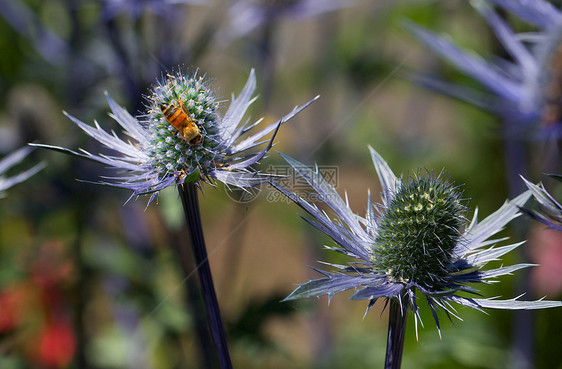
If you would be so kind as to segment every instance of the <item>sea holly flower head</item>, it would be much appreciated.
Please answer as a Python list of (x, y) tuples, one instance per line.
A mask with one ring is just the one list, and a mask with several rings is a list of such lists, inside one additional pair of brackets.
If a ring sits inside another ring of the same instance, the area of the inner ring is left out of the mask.
[[(429, 31), (409, 23), (408, 28), (424, 45), (480, 84), (484, 89), (477, 89), (422, 75), (413, 78), (420, 83), (443, 94), (451, 96), (492, 112), (502, 117), (507, 124), (511, 134), (528, 135), (530, 130), (537, 132), (533, 137), (542, 137), (550, 135), (560, 135), (562, 131), (562, 51), (562, 12), (545, 0), (487, 0), (475, 0), (471, 2), (479, 13), (483, 16), (508, 54), (509, 60), (496, 55), (486, 59), (474, 53), (463, 50), (454, 44), (450, 39), (436, 35)], [(516, 33), (504, 19), (497, 14), (490, 4), (497, 6), (501, 10), (511, 13), (536, 27), (536, 33)], [(540, 131), (535, 129), (540, 121), (541, 127)]]
[[(229, 186), (244, 188), (256, 185), (267, 179), (267, 175), (253, 171), (250, 167), (262, 159), (271, 147), (276, 133), (282, 123), (286, 122), (313, 101), (295, 109), (280, 120), (254, 133), (249, 132), (262, 121), (251, 124), (249, 120), (241, 122), (247, 110), (254, 100), (252, 96), (256, 86), (255, 74), (253, 70), (239, 96), (232, 96), (232, 102), (223, 116), (220, 112), (220, 103), (209, 82), (195, 73), (189, 76), (181, 72), (167, 76), (153, 88), (147, 99), (147, 112), (136, 119), (107, 95), (107, 99), (112, 112), (110, 116), (120, 125), (128, 139), (122, 139), (113, 132), (106, 132), (97, 122), (91, 126), (67, 114), (69, 118), (85, 132), (111, 150), (116, 151), (117, 155), (93, 154), (84, 150), (76, 151), (56, 146), (38, 144), (34, 145), (59, 151), (108, 165), (112, 168), (121, 171), (121, 174), (96, 183), (131, 190), (134, 196), (151, 193), (149, 205), (159, 191), (171, 185), (188, 182), (195, 183), (220, 181)], [(255, 147), (267, 143), (266, 147), (256, 152)], [(273, 131), (273, 137), (269, 140), (262, 139)]]
[(532, 194), (529, 190), (506, 204), (479, 223), (476, 210), (470, 223), (465, 216), (467, 210), (459, 190), (445, 179), (443, 174), (419, 173), (407, 179), (397, 177), (380, 155), (371, 148), (371, 155), (382, 186), (382, 204), (373, 204), (369, 196), (365, 218), (355, 214), (337, 192), (319, 173), (286, 156), (287, 161), (315, 192), (314, 197), (321, 200), (331, 211), (331, 215), (278, 184), (273, 185), (307, 212), (313, 218), (305, 220), (334, 240), (338, 247), (327, 247), (354, 258), (348, 265), (328, 264), (334, 271), (317, 270), (326, 277), (301, 284), (285, 299), (289, 300), (327, 295), (330, 299), (337, 293), (347, 290), (356, 290), (351, 299), (369, 300), (368, 311), (378, 299), (398, 299), (412, 310), (417, 322), (420, 318), (417, 300), (419, 294), (424, 295), (439, 330), (438, 309), (456, 317), (453, 302), (479, 310), (484, 308), (507, 309), (536, 309), (562, 306), (558, 301), (526, 301), (514, 299), (481, 298), (477, 287), (477, 283), (490, 283), (498, 277), (533, 265), (519, 264), (485, 270), (486, 265), (523, 244), (522, 242), (500, 246), (495, 246), (508, 238), (491, 238), (520, 214), (519, 210)]
[(16, 175), (9, 177), (5, 176), (5, 172), (22, 161), (33, 149), (29, 147), (24, 147), (17, 150), (0, 160), (0, 198), (3, 197), (3, 192), (14, 185), (23, 182), (41, 170), (45, 166), (42, 164), (38, 164), (31, 168)]

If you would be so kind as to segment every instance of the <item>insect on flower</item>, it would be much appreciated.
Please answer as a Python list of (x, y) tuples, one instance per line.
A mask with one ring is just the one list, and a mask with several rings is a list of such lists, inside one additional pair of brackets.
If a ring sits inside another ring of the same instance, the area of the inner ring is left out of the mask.
[[(132, 190), (134, 196), (150, 194), (149, 203), (153, 201), (158, 192), (169, 186), (181, 184), (186, 182), (195, 184), (221, 182), (228, 186), (243, 188), (251, 187), (267, 181), (271, 176), (253, 170), (252, 166), (260, 161), (273, 145), (273, 140), (280, 126), (292, 118), (314, 100), (294, 109), (276, 122), (263, 126), (258, 131), (260, 120), (254, 123), (244, 118), (247, 110), (256, 99), (252, 96), (256, 87), (255, 73), (252, 69), (246, 83), (238, 96), (233, 95), (230, 105), (224, 109), (209, 81), (196, 73), (187, 74), (180, 71), (157, 81), (146, 98), (147, 111), (135, 118), (107, 95), (112, 117), (121, 127), (124, 134), (131, 139), (122, 140), (116, 133), (105, 131), (97, 122), (92, 126), (66, 114), (79, 128), (115, 153), (110, 155), (90, 153), (84, 150), (76, 151), (62, 147), (42, 144), (31, 144), (108, 165), (120, 173), (95, 183)], [(270, 133), (272, 138), (263, 140)], [(263, 144), (267, 144), (260, 149), (255, 149)]]
[(202, 136), (195, 120), (191, 116), (184, 102), (175, 94), (179, 107), (171, 102), (160, 104), (160, 109), (166, 121), (179, 131), (181, 137), (191, 145), (196, 145), (200, 144), (202, 140)]

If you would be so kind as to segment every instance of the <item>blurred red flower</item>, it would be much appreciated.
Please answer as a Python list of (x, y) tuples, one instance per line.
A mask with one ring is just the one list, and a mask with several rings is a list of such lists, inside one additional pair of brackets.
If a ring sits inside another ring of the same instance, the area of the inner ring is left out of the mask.
[(39, 364), (44, 367), (56, 369), (66, 367), (72, 360), (75, 350), (76, 343), (75, 338), (71, 324), (64, 319), (59, 318), (54, 321), (49, 323), (43, 328), (39, 334), (37, 349), (35, 356), (35, 361)]
[(550, 229), (541, 224), (533, 228), (529, 237), (530, 249), (530, 256), (533, 262), (540, 265), (531, 269), (531, 280), (536, 291), (540, 295), (556, 296), (562, 294), (562, 232)]
[(59, 369), (67, 367), (72, 361), (76, 347), (76, 340), (68, 311), (69, 305), (65, 291), (72, 273), (72, 264), (65, 255), (63, 242), (52, 241), (44, 244), (32, 255), (32, 259), (25, 266), (26, 275), (22, 278), (5, 286), (0, 291), (0, 334), (11, 335), (4, 343), (9, 347), (9, 351), (40, 368)]
[(22, 319), (23, 313), (23, 309), (25, 305), (25, 298), (26, 291), (20, 284), (7, 287), (0, 291), (0, 333), (7, 333), (15, 329)]

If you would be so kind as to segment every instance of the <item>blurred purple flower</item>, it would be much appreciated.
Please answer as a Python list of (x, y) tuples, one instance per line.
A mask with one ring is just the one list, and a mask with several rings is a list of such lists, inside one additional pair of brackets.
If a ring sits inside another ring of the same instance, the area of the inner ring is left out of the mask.
[(456, 317), (456, 311), (451, 302), (479, 310), (486, 308), (515, 310), (562, 307), (562, 302), (545, 300), (525, 301), (517, 299), (475, 298), (469, 295), (479, 296), (479, 291), (468, 284), (490, 283), (499, 277), (534, 265), (519, 264), (484, 270), (488, 262), (500, 260), (502, 256), (521, 246), (524, 242), (495, 247), (497, 243), (508, 238), (492, 238), (512, 220), (520, 215), (519, 209), (531, 195), (530, 190), (506, 203), (497, 211), (479, 223), (476, 210), (470, 224), (463, 230), (465, 209), (456, 188), (441, 179), (442, 175), (427, 178), (417, 175), (406, 181), (396, 177), (388, 165), (377, 152), (370, 148), (373, 162), (381, 183), (383, 203), (377, 205), (368, 200), (366, 217), (360, 217), (352, 212), (348, 204), (319, 173), (290, 158), (284, 157), (294, 169), (316, 192), (315, 197), (322, 201), (333, 213), (333, 217), (294, 193), (274, 183), (275, 187), (312, 216), (307, 222), (329, 236), (338, 246), (329, 248), (357, 260), (346, 265), (323, 263), (334, 268), (335, 272), (317, 270), (326, 277), (301, 284), (286, 300), (316, 297), (328, 294), (329, 300), (337, 293), (349, 290), (356, 290), (351, 299), (369, 300), (368, 311), (378, 299), (399, 299), (401, 306), (410, 306), (417, 323), (420, 318), (416, 292), (421, 292), (428, 304), (439, 330), (438, 309)]
[[(439, 92), (459, 99), (499, 115), (508, 124), (507, 131), (517, 135), (528, 135), (531, 128), (533, 138), (539, 138), (554, 134), (559, 136), (562, 132), (562, 40), (560, 33), (562, 22), (562, 13), (551, 4), (544, 0), (488, 0), (501, 9), (510, 12), (536, 27), (537, 31), (533, 33), (516, 33), (484, 0), (476, 0), (471, 3), (486, 20), (509, 55), (509, 60), (496, 56), (486, 59), (472, 53), (463, 51), (447, 38), (438, 36), (417, 26), (409, 24), (408, 28), (424, 45), (480, 84), (485, 91), (422, 75), (414, 77), (417, 82)], [(540, 121), (543, 129), (535, 130)]]
[(59, 37), (53, 32), (46, 28), (39, 18), (24, 2), (16, 0), (4, 0), (0, 5), (0, 14), (13, 29), (24, 37), (27, 38), (39, 54), (48, 62), (55, 65), (62, 63), (68, 52), (68, 45)]
[(33, 149), (29, 147), (24, 147), (17, 150), (4, 158), (0, 162), (0, 197), (2, 197), (2, 192), (16, 184), (20, 183), (26, 180), (41, 170), (45, 166), (42, 164), (38, 164), (31, 168), (14, 176), (10, 177), (4, 177), (5, 172), (12, 167), (20, 163)]
[(242, 37), (261, 25), (282, 19), (286, 19), (299, 21), (313, 16), (347, 7), (357, 1), (355, 0), (261, 0), (257, 1), (253, 0), (238, 0), (231, 5), (228, 12), (229, 18), (229, 22), (219, 33), (219, 40), (228, 41)]
[(134, 19), (138, 19), (143, 13), (148, 12), (158, 14), (166, 14), (169, 7), (174, 5), (181, 4), (204, 5), (209, 3), (209, 0), (102, 0), (101, 3), (103, 7), (102, 16), (104, 20), (111, 19), (121, 14), (125, 14), (134, 18)]

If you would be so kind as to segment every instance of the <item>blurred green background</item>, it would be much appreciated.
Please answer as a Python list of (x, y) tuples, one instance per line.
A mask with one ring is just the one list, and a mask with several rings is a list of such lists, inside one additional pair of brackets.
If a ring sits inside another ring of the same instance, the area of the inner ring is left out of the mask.
[[(508, 199), (502, 135), (496, 118), (460, 102), (433, 94), (409, 82), (405, 76), (416, 70), (463, 82), (466, 78), (430, 54), (403, 29), (404, 20), (413, 21), (439, 33), (447, 33), (462, 46), (486, 55), (501, 50), (483, 19), (464, 1), (354, 1), (317, 16), (290, 10), (299, 0), (250, 2), (273, 9), (267, 21), (242, 35), (236, 24), (248, 25), (257, 13), (242, 11), (227, 0), (201, 1), (197, 4), (159, 1), (3, 0), (0, 8), (0, 157), (32, 141), (98, 152), (102, 150), (62, 114), (63, 110), (90, 124), (95, 119), (107, 130), (118, 127), (109, 116), (104, 91), (135, 116), (143, 113), (143, 96), (162, 74), (180, 68), (208, 75), (227, 105), (231, 93), (239, 93), (252, 67), (257, 71), (259, 99), (251, 106), (251, 119), (270, 123), (319, 94), (320, 99), (281, 128), (270, 156), (261, 162), (261, 168), (284, 165), (276, 150), (307, 164), (337, 166), (337, 188), (341, 195), (347, 191), (352, 209), (361, 215), (365, 213), (368, 188), (378, 202), (380, 188), (366, 145), (372, 145), (397, 173), (407, 175), (422, 167), (439, 173), (444, 167), (450, 179), (461, 186), (471, 212), (478, 206), (481, 220)], [(202, 366), (190, 307), (184, 294), (186, 278), (174, 257), (172, 246), (187, 243), (181, 204), (174, 189), (168, 188), (145, 210), (147, 198), (127, 200), (130, 193), (74, 180), (96, 180), (106, 168), (49, 151), (36, 150), (21, 167), (45, 161), (48, 167), (27, 181), (9, 190), (0, 202), (0, 368), (197, 368)], [(300, 219), (301, 211), (265, 187), (253, 201), (241, 203), (231, 200), (240, 194), (207, 185), (200, 199), (210, 261), (235, 368), (382, 368), (385, 353), (386, 319), (381, 302), (363, 319), (366, 303), (347, 299), (351, 293), (336, 295), (328, 306), (327, 299), (281, 303), (297, 284), (319, 276), (308, 266), (318, 266), (317, 260), (339, 261), (340, 256), (321, 247), (331, 242)], [(522, 315), (502, 311), (486, 314), (459, 307), (460, 320), (443, 318), (441, 340), (428, 310), (424, 308), (418, 340), (410, 319), (402, 368), (529, 368), (514, 355), (513, 342)], [(543, 260), (550, 263), (481, 289), (484, 296), (516, 297), (524, 285), (529, 298), (561, 299), (562, 236), (524, 219), (501, 234), (529, 240), (524, 250), (507, 257), (504, 263)], [(534, 368), (562, 368), (560, 350), (561, 310), (535, 311), (526, 335), (532, 343)], [(540, 166), (537, 144), (527, 144), (532, 180), (539, 181)]]

